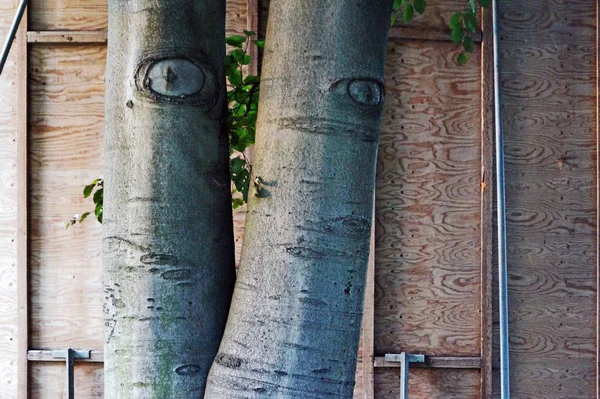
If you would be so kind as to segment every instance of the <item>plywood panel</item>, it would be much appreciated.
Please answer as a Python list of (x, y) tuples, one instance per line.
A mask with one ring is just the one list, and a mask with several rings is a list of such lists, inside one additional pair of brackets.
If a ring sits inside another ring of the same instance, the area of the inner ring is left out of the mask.
[[(14, 46), (4, 70), (0, 78), (0, 315), (0, 398), (16, 398), (18, 390), (18, 353), (19, 349), (18, 332), (17, 273), (17, 231), (18, 227), (17, 214), (18, 183), (17, 154), (17, 90), (18, 86), (17, 67), (17, 42)], [(16, 10), (16, 2), (0, 2), (0, 40), (4, 41), (5, 36)]]
[(103, 349), (103, 325), (101, 275), (101, 249), (100, 226), (92, 217), (84, 224), (65, 230), (65, 221), (76, 213), (81, 214), (92, 209), (92, 201), (81, 198), (82, 187), (101, 175), (103, 158), (104, 73), (106, 49), (103, 45), (71, 46), (49, 45), (32, 45), (29, 56), (30, 134), (29, 150), (30, 176), (30, 349), (56, 349), (70, 347), (85, 349)]
[(450, 32), (448, 25), (453, 13), (459, 11), (463, 11), (468, 6), (467, 2), (460, 0), (429, 0), (424, 14), (415, 13), (414, 19), (409, 23), (404, 23), (400, 15), (395, 26), (406, 26), (425, 29), (447, 30), (449, 36)]
[[(66, 393), (66, 382), (65, 366), (63, 363), (47, 362), (45, 363), (33, 362), (30, 367), (30, 387), (32, 399), (60, 399), (67, 398)], [(79, 399), (103, 398), (103, 373), (102, 364), (76, 363), (74, 370), (75, 380), (75, 397)]]
[[(414, 399), (476, 399), (480, 398), (479, 391), (480, 380), (479, 372), (475, 370), (428, 369), (411, 369), (409, 379), (409, 398)], [(400, 390), (399, 369), (375, 369), (375, 399), (398, 399)]]
[(460, 68), (455, 64), (452, 44), (430, 43), (392, 41), (388, 52), (386, 87), (386, 99), (378, 164), (376, 207), (375, 354), (410, 352), (434, 355), (480, 355), (480, 349), (480, 169), (480, 139), (481, 133), (479, 60), (476, 54), (466, 67)]
[[(102, 30), (108, 28), (108, 19), (107, 0), (32, 0), (30, 4), (30, 20), (29, 24), (30, 30), (36, 30), (40, 31), (47, 30)], [(246, 0), (227, 0), (226, 30), (230, 34), (241, 34), (246, 27), (247, 7)]]
[(584, 0), (568, 1), (548, 1), (534, 0), (519, 5), (509, 2), (502, 2), (503, 39), (501, 46), (503, 61), (502, 86), (504, 102), (504, 120), (506, 156), (509, 293), (509, 324), (511, 360), (511, 389), (513, 398), (596, 398), (596, 337), (597, 265), (596, 152), (596, 1)]

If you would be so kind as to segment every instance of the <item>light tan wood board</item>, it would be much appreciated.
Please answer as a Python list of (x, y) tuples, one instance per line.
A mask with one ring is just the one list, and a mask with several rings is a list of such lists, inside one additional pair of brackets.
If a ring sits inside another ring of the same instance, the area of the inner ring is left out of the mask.
[[(18, 118), (17, 118), (19, 81), (17, 73), (18, 43), (15, 42), (4, 70), (0, 78), (0, 315), (0, 383), (0, 398), (12, 398), (17, 397), (18, 387), (18, 353), (19, 349), (18, 288), (18, 223), (17, 214), (18, 202), (19, 172), (17, 155), (19, 143), (17, 135)], [(16, 11), (16, 2), (0, 2), (0, 41), (3, 43)]]

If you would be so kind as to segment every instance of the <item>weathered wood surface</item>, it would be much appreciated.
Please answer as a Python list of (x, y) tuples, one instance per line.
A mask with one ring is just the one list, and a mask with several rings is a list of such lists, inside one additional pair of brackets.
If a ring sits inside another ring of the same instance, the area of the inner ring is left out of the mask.
[[(419, 369), (415, 368), (410, 370), (409, 385), (409, 395), (410, 399), (430, 399), (434, 398), (453, 399), (480, 399), (479, 393), (480, 377), (478, 370), (425, 369)], [(376, 368), (375, 375), (376, 399), (398, 399), (400, 390), (399, 369), (382, 369)]]
[(103, 140), (105, 45), (81, 46), (33, 45), (29, 52), (30, 66), (29, 70), (30, 120), (29, 142), (30, 204), (30, 349), (60, 349), (71, 347), (86, 349), (101, 349), (103, 345), (102, 279), (100, 225), (92, 216), (82, 225), (65, 230), (65, 222), (75, 213), (81, 214), (94, 208), (91, 199), (83, 200), (81, 188), (102, 174)]
[[(30, 2), (30, 12), (29, 30), (38, 31), (89, 31), (106, 30), (108, 26), (108, 17), (107, 0), (39, 0)], [(246, 0), (227, 0), (227, 34), (241, 34), (246, 27), (247, 5)]]
[[(15, 42), (7, 63), (0, 78), (0, 315), (0, 398), (17, 398), (18, 386), (18, 357), (19, 345), (17, 288), (18, 288), (17, 264), (18, 256), (18, 223), (17, 216), (18, 194), (18, 179), (19, 173), (17, 159), (18, 146), (17, 127), (17, 95), (18, 85), (17, 62), (18, 52), (16, 48), (19, 42)], [(13, 2), (0, 2), (0, 39), (2, 43), (14, 16), (17, 4)]]
[(501, 3), (503, 73), (502, 78), (506, 159), (509, 292), (509, 324), (511, 359), (511, 389), (513, 398), (596, 398), (596, 349), (597, 285), (596, 133), (596, 14), (597, 2), (589, 0), (551, 1), (534, 0), (517, 4), (506, 1)]
[[(407, 42), (392, 40), (389, 46), (386, 83), (386, 102), (379, 155), (376, 203), (375, 350), (377, 356), (405, 351), (430, 355), (480, 356), (480, 182), (481, 154), (480, 67), (477, 53), (466, 67), (460, 68), (455, 63), (454, 47), (450, 44), (435, 42)], [(417, 382), (413, 389), (417, 398), (455, 389), (456, 378), (443, 377), (440, 381), (440, 391), (428, 391)], [(385, 383), (375, 381), (376, 397), (385, 397)], [(476, 393), (479, 388), (479, 371), (470, 374), (475, 379), (468, 384)]]
[[(66, 382), (65, 365), (57, 362), (47, 363), (32, 362), (30, 365), (30, 378), (31, 390), (30, 397), (36, 399), (48, 399), (67, 398), (66, 393)], [(75, 382), (75, 398), (82, 399), (103, 398), (103, 371), (102, 364), (86, 363), (80, 363), (76, 362), (74, 370)]]

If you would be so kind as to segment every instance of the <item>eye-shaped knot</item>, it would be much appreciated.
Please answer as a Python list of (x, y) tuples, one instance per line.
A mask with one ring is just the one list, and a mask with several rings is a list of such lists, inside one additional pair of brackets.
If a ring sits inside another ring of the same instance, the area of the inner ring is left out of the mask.
[(383, 102), (384, 94), (383, 86), (377, 81), (370, 79), (353, 79), (348, 84), (348, 94), (355, 102), (366, 105), (377, 106)]
[(218, 102), (220, 90), (217, 74), (209, 64), (201, 59), (188, 57), (184, 55), (175, 55), (171, 56), (150, 56), (144, 59), (139, 63), (135, 73), (135, 82), (138, 93), (149, 99), (160, 102), (169, 102), (178, 104), (207, 105), (211, 108)]

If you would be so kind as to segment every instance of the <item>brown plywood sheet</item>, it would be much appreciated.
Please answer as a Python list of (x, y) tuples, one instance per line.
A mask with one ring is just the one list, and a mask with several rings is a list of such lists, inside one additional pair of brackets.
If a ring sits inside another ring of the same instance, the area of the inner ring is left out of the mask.
[[(409, 395), (410, 399), (479, 399), (480, 377), (478, 370), (425, 369), (411, 369), (409, 377)], [(375, 399), (398, 399), (400, 396), (400, 388), (399, 369), (375, 369)]]
[(30, 272), (30, 349), (55, 349), (71, 347), (86, 349), (103, 349), (103, 336), (101, 244), (100, 225), (92, 216), (84, 224), (65, 229), (65, 222), (75, 213), (81, 214), (94, 208), (91, 199), (83, 200), (82, 187), (102, 175), (103, 155), (104, 77), (106, 49), (104, 45), (71, 46), (51, 45), (31, 45), (29, 56), (29, 124)]
[(427, 43), (391, 41), (388, 55), (384, 117), (378, 163), (376, 210), (375, 354), (410, 352), (434, 355), (480, 355), (480, 349), (480, 176), (480, 139), (481, 133), (480, 110), (480, 65), (476, 53), (466, 67), (460, 68), (455, 64), (454, 45), (443, 43)]
[(505, 106), (504, 111), (508, 246), (509, 324), (511, 360), (511, 389), (513, 398), (596, 398), (596, 328), (597, 284), (596, 133), (596, 16), (597, 2), (588, 0), (546, 2), (535, 0), (519, 4), (502, 2), (502, 35), (501, 50), (503, 59), (502, 92)]

